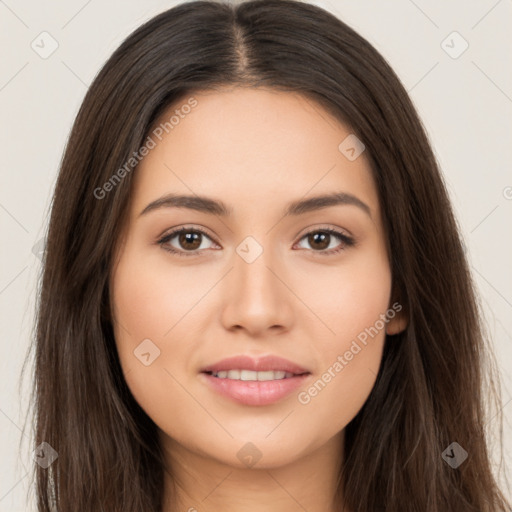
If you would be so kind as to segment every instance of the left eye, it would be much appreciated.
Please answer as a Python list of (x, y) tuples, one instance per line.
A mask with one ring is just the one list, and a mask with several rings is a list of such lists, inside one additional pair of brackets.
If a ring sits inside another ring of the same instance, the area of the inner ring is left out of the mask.
[[(309, 232), (300, 239), (305, 240), (313, 247), (316, 245), (318, 250), (313, 251), (325, 254), (331, 254), (336, 253), (350, 246), (354, 245), (354, 240), (346, 235), (333, 229), (323, 229)], [(334, 249), (331, 245), (333, 238), (336, 238), (342, 242), (341, 246)]]
[[(211, 237), (207, 233), (200, 229), (180, 228), (162, 237), (158, 242), (164, 249), (174, 254), (181, 256), (196, 256), (200, 249), (209, 249), (203, 246), (203, 237), (211, 241)], [(313, 248), (313, 252), (319, 253), (325, 255), (336, 253), (354, 245), (355, 241), (350, 237), (336, 230), (329, 228), (315, 230), (305, 234), (299, 241), (305, 240)], [(341, 246), (333, 249), (332, 244), (333, 238), (337, 238), (341, 242)], [(170, 242), (177, 237), (179, 247), (176, 247)]]

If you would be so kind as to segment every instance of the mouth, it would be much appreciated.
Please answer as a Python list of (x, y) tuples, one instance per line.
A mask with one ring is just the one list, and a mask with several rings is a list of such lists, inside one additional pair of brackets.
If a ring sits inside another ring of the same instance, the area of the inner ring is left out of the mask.
[(244, 381), (259, 381), (257, 382), (288, 379), (299, 376), (308, 374), (310, 372), (298, 373), (293, 373), (282, 370), (272, 371), (274, 370), (264, 371), (256, 371), (241, 369), (233, 369), (226, 371), (226, 370), (215, 372), (211, 371), (203, 372), (216, 378)]
[(312, 374), (308, 370), (288, 360), (275, 356), (267, 356), (257, 359), (247, 356), (237, 356), (232, 358), (225, 359), (201, 370), (200, 377), (210, 390), (240, 404), (257, 406), (270, 405), (288, 396), (301, 385)]

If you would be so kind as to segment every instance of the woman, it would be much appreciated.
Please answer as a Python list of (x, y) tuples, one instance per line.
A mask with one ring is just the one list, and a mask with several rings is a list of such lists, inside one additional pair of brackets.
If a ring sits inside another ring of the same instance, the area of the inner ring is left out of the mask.
[(492, 475), (483, 407), (488, 395), (499, 404), (498, 392), (487, 388), (483, 364), (487, 348), (468, 266), (443, 180), (418, 116), (396, 75), (372, 46), (342, 22), (320, 8), (289, 0), (261, 0), (233, 6), (211, 2), (189, 2), (160, 14), (135, 31), (108, 60), (87, 93), (69, 138), (54, 196), (40, 298), (35, 349), (36, 444), (44, 460), (55, 449), (51, 464), (36, 465), (38, 510), (236, 511), (503, 511), (509, 508)]

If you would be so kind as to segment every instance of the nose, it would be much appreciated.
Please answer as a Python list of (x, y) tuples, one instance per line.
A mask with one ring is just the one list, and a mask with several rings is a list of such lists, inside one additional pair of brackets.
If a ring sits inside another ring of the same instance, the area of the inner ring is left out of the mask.
[(224, 326), (229, 331), (244, 330), (253, 337), (264, 335), (271, 331), (276, 333), (290, 329), (293, 322), (293, 300), (297, 301), (290, 289), (291, 285), (287, 281), (288, 277), (278, 261), (277, 255), (272, 255), (270, 250), (264, 250), (261, 255), (250, 263), (236, 253), (234, 255), (234, 267), (225, 279), (221, 319)]

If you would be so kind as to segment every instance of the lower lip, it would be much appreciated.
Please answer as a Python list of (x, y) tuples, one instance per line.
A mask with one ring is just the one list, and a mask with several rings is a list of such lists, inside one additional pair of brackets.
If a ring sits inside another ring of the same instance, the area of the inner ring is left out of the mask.
[(242, 404), (249, 405), (268, 405), (276, 402), (289, 395), (303, 384), (304, 381), (310, 374), (299, 375), (292, 377), (283, 379), (267, 381), (244, 381), (225, 378), (218, 378), (206, 373), (201, 373), (208, 385), (215, 391)]

